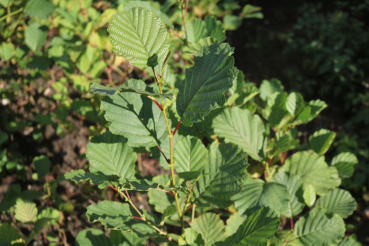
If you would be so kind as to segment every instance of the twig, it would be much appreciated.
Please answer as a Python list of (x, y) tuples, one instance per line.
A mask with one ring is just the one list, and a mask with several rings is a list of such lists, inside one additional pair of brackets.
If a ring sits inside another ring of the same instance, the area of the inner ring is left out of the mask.
[(161, 149), (159, 145), (157, 145), (157, 149), (158, 148), (160, 152), (163, 156), (169, 165), (170, 162), (164, 153)]
[(183, 121), (179, 121), (174, 131), (173, 132), (173, 137), (177, 131), (179, 127), (182, 122)]
[(163, 110), (163, 108), (153, 97), (149, 96), (147, 97), (152, 100), (160, 109), (162, 112)]

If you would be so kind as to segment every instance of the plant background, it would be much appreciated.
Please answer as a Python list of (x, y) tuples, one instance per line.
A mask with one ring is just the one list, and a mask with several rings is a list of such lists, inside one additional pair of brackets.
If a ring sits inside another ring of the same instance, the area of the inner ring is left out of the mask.
[[(84, 168), (88, 165), (85, 155), (89, 136), (97, 134), (107, 125), (99, 110), (99, 102), (86, 93), (92, 80), (116, 86), (131, 77), (149, 80), (148, 72), (134, 68), (122, 59), (113, 56), (107, 40), (106, 24), (116, 9), (121, 9), (125, 1), (78, 1), (54, 0), (52, 5), (45, 4), (40, 12), (40, 6), (26, 7), (29, 1), (16, 1), (0, 0), (1, 31), (0, 42), (0, 168), (0, 211), (5, 211), (15, 204), (17, 197), (33, 198), (39, 208), (53, 207), (62, 212), (52, 227), (34, 237), (34, 242), (51, 241), (60, 237), (64, 242), (73, 244), (77, 233), (89, 224), (85, 215), (86, 206), (102, 198), (111, 199), (115, 194), (111, 190), (98, 191), (87, 184), (76, 185), (63, 179), (63, 174), (72, 169)], [(359, 160), (354, 176), (341, 186), (349, 190), (359, 204), (356, 212), (346, 220), (349, 233), (355, 233), (362, 245), (369, 245), (368, 231), (369, 225), (369, 72), (369, 1), (265, 1), (218, 1), (204, 0), (190, 2), (189, 18), (196, 16), (201, 17), (208, 13), (215, 14), (227, 28), (227, 40), (235, 49), (236, 67), (244, 72), (245, 80), (259, 84), (265, 79), (279, 78), (287, 91), (299, 91), (306, 100), (321, 99), (330, 106), (322, 112), (319, 117), (300, 129), (302, 143), (307, 142), (309, 134), (323, 127), (337, 132), (337, 138), (326, 156), (331, 157), (336, 153), (346, 150), (355, 153)], [(144, 175), (156, 175), (164, 172), (157, 163), (145, 154), (141, 154), (138, 160), (138, 167)], [(180, 23), (181, 19), (174, 1), (161, 1), (162, 5), (173, 23)], [(28, 236), (30, 228), (6, 213), (1, 213), (1, 221), (13, 221), (21, 232)], [(263, 9), (251, 18), (242, 18), (242, 7), (247, 4), (259, 6)], [(144, 194), (134, 197), (136, 203), (149, 208)], [(180, 70), (185, 65), (178, 60), (172, 65)], [(10, 17), (5, 15), (21, 10)]]

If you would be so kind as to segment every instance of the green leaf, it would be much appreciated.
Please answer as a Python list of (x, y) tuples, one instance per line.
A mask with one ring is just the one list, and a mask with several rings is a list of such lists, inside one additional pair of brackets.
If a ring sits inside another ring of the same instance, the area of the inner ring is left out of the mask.
[(348, 152), (343, 152), (345, 153), (340, 153), (340, 154), (334, 157), (331, 163), (332, 166), (336, 167), (341, 178), (346, 178), (351, 177), (354, 171), (354, 167), (358, 162), (358, 161), (357, 157), (353, 154)]
[(317, 117), (317, 116), (321, 111), (327, 107), (327, 104), (324, 102), (320, 100), (316, 100), (314, 101), (310, 101), (308, 104), (297, 117), (295, 121), (295, 122), (292, 123), (296, 125), (302, 124), (305, 124)]
[(15, 212), (14, 210), (15, 216), (15, 218), (19, 221), (23, 222), (24, 223), (35, 222), (37, 218), (37, 213), (38, 213), (37, 209), (36, 204), (32, 202), (24, 201), (22, 199), (18, 199), (15, 206)]
[(301, 182), (296, 176), (287, 174), (288, 173), (280, 172), (276, 174), (272, 178), (271, 182), (275, 182), (283, 185), (286, 187), (289, 194), (290, 198), (288, 202), (288, 209), (284, 211), (283, 215), (290, 218), (299, 214), (303, 209), (305, 205), (304, 206), (303, 191), (303, 186)]
[(259, 89), (260, 93), (260, 98), (265, 101), (272, 95), (277, 92), (282, 92), (284, 89), (284, 87), (281, 82), (277, 79), (271, 79), (270, 81), (266, 80), (263, 80), (261, 84)]
[[(201, 234), (200, 234), (195, 230), (192, 228), (186, 228), (184, 231), (184, 236), (179, 238), (178, 242), (180, 246), (181, 245), (183, 245), (190, 246), (188, 245), (194, 246), (201, 245), (205, 245), (205, 243), (203, 239), (202, 238)], [(184, 238), (186, 239), (183, 239)]]
[(197, 178), (201, 173), (203, 169), (207, 166), (208, 156), (208, 152), (203, 144), (200, 139), (190, 136), (180, 138), (180, 140), (176, 142), (175, 146), (174, 159), (174, 166), (176, 171), (181, 178), (188, 180), (192, 180)]
[(121, 136), (115, 135), (108, 131), (101, 135), (93, 137), (90, 142), (87, 146), (87, 154), (86, 156), (90, 163), (90, 168), (91, 172), (100, 172), (106, 175), (116, 175), (116, 176), (129, 179), (134, 177), (135, 171), (135, 163), (137, 159), (137, 154), (133, 150), (127, 143), (127, 139)]
[(187, 35), (188, 33), (187, 41), (191, 43), (194, 42), (198, 42), (200, 39), (208, 36), (208, 30), (206, 27), (206, 26), (205, 22), (200, 19), (194, 19), (186, 24), (187, 26)]
[[(157, 212), (164, 213), (164, 212), (168, 207), (172, 205), (175, 200), (173, 196), (166, 193), (162, 191), (154, 190), (149, 190), (148, 195), (150, 204), (154, 205), (154, 207)], [(167, 187), (170, 183), (171, 178), (170, 175), (164, 174), (165, 175), (160, 175), (153, 177), (153, 182), (160, 184), (165, 187)]]
[(321, 130), (314, 132), (309, 138), (309, 144), (310, 148), (320, 155), (324, 155), (328, 150), (334, 139), (336, 135), (336, 133), (325, 129), (321, 129)]
[(344, 235), (345, 231), (345, 227), (344, 222), (340, 216), (336, 214), (326, 214), (324, 210), (318, 209), (314, 209), (299, 219), (296, 224), (294, 232), (297, 239), (301, 241), (304, 245), (311, 246), (318, 246), (325, 245), (330, 243), (339, 242)]
[(231, 198), (235, 203), (235, 207), (239, 212), (241, 214), (249, 215), (259, 209), (263, 207), (269, 207), (273, 210), (280, 214), (286, 212), (286, 213), (290, 210), (288, 206), (290, 200), (290, 196), (287, 190), (286, 186), (278, 183), (264, 183), (264, 181), (260, 179), (254, 179), (249, 178), (245, 182), (242, 187), (242, 191), (236, 195)]
[[(101, 109), (106, 111), (105, 116), (106, 120), (111, 122), (108, 129), (114, 134), (121, 135), (128, 139), (128, 144), (133, 147), (144, 147), (149, 148), (160, 144), (160, 142), (166, 138), (168, 134), (165, 119), (162, 112), (151, 100), (146, 97), (141, 96), (135, 93), (125, 92), (121, 92), (112, 96), (103, 98), (101, 106)], [(146, 85), (141, 81), (133, 85), (132, 81), (126, 82), (127, 86), (133, 86), (138, 89), (143, 90), (147, 90)]]
[(234, 58), (230, 56), (233, 52), (233, 48), (230, 47), (229, 44), (223, 44), (215, 43), (210, 46), (202, 48), (195, 57), (195, 65), (192, 67), (187, 69), (185, 81), (179, 84), (179, 90), (176, 103), (178, 113), (181, 118), (181, 120), (185, 126), (192, 126), (193, 122), (200, 122), (210, 111), (215, 109), (224, 104), (225, 100), (224, 92), (232, 87), (232, 81), (236, 78), (238, 70), (234, 66)]
[(230, 142), (236, 144), (246, 152), (252, 158), (256, 160), (260, 160), (263, 155), (262, 151), (263, 152), (265, 137), (264, 138), (265, 127), (262, 121), (258, 115), (252, 115), (247, 109), (235, 108), (226, 108), (219, 114), (214, 118), (212, 126), (214, 128), (214, 132), (220, 137), (225, 139), (226, 142)]
[(260, 7), (255, 6), (250, 4), (246, 4), (243, 8), (242, 13), (244, 14), (244, 18), (252, 18), (263, 19), (263, 17), (264, 17), (262, 12), (260, 12), (262, 8)]
[(237, 232), (238, 228), (242, 225), (247, 218), (247, 216), (243, 215), (238, 212), (237, 212), (233, 214), (227, 219), (227, 224), (225, 229), (228, 236), (230, 236)]
[[(167, 99), (171, 99), (173, 98), (173, 94), (166, 94), (154, 93), (143, 90), (138, 89), (134, 87), (130, 87), (126, 85), (126, 83), (116, 87), (109, 87), (97, 84), (98, 83), (94, 82), (90, 85), (90, 93), (95, 94), (97, 94), (103, 96), (111, 96), (115, 94), (117, 94), (121, 92), (132, 92), (145, 96), (164, 100)], [(142, 85), (142, 80), (130, 79), (130, 84), (141, 83)]]
[(314, 204), (316, 200), (316, 194), (313, 185), (309, 184), (304, 188), (303, 197), (306, 205), (310, 207), (312, 207)]
[(84, 181), (88, 181), (92, 184), (96, 185), (101, 189), (106, 188), (109, 184), (113, 184), (110, 182), (110, 178), (106, 176), (102, 173), (88, 173), (81, 169), (78, 170), (74, 170), (70, 171), (64, 175), (65, 179), (74, 181), (74, 182), (78, 183)]
[(6, 132), (0, 131), (0, 145), (8, 141), (8, 134)]
[(28, 26), (25, 31), (25, 42), (28, 47), (34, 52), (38, 51), (41, 47), (45, 44), (47, 36), (47, 28), (35, 22), (34, 22)]
[(132, 8), (126, 11), (116, 13), (110, 21), (108, 30), (109, 34), (109, 39), (113, 46), (113, 53), (123, 57), (133, 65), (141, 68), (144, 67), (154, 67), (158, 64), (162, 64), (168, 52), (169, 44), (169, 35), (163, 21), (152, 12), (141, 8)]
[(130, 210), (130, 205), (127, 203), (123, 203), (105, 200), (97, 204), (87, 206), (87, 210), (86, 215), (90, 222), (93, 223), (97, 222), (101, 222), (104, 226), (112, 228), (118, 227), (122, 229), (127, 229), (125, 222), (132, 218), (132, 214)]
[(8, 61), (13, 57), (15, 49), (14, 50), (14, 45), (12, 43), (2, 42), (1, 46), (0, 47), (0, 57), (1, 57), (3, 61)]
[(144, 246), (144, 244), (143, 243), (148, 239), (145, 237), (138, 237), (135, 233), (118, 230), (111, 230), (110, 235), (109, 235), (112, 246)]
[(342, 217), (343, 218), (345, 218), (352, 214), (354, 210), (355, 210), (357, 205), (354, 198), (353, 198), (349, 192), (341, 189), (336, 189), (327, 193), (324, 197), (320, 197), (317, 201), (316, 203), (316, 207), (324, 209), (329, 212), (335, 213)]
[(160, 225), (164, 225), (165, 221), (171, 216), (177, 213), (177, 210), (176, 205), (171, 205), (165, 209), (162, 215), (161, 221)]
[(100, 230), (91, 228), (90, 229), (86, 229), (78, 233), (77, 237), (76, 238), (76, 245), (79, 246), (102, 246), (102, 245), (106, 246), (110, 246), (112, 245), (108, 237), (106, 237), (104, 232)]
[(30, 16), (30, 17), (34, 17), (35, 16), (40, 19), (47, 19), (50, 14), (55, 10), (55, 7), (52, 1), (42, 0), (29, 0), (26, 5), (24, 9), (24, 13)]
[(241, 190), (241, 185), (246, 177), (245, 170), (247, 166), (247, 158), (243, 151), (233, 144), (219, 144), (214, 142), (210, 146), (207, 165), (203, 171), (203, 175), (197, 182), (193, 192), (194, 192), (195, 202), (197, 206), (216, 206), (222, 208), (230, 206), (232, 202), (230, 198)]
[(40, 231), (44, 228), (49, 224), (55, 224), (60, 218), (60, 212), (57, 210), (53, 208), (50, 207), (43, 210), (38, 214), (37, 219), (37, 220), (34, 226), (34, 230), (36, 233)]
[(198, 233), (202, 235), (202, 239), (205, 241), (205, 246), (209, 246), (214, 244), (216, 242), (224, 240), (227, 236), (225, 232), (225, 227), (223, 222), (219, 217), (212, 213), (206, 213), (201, 215), (194, 220), (192, 224), (192, 228)]
[(33, 164), (35, 169), (39, 175), (44, 176), (50, 172), (51, 163), (48, 157), (41, 155), (42, 156), (38, 156), (33, 159)]
[(235, 30), (239, 28), (239, 27), (242, 23), (242, 18), (240, 16), (227, 14), (223, 17), (223, 25), (224, 29), (229, 30)]
[(348, 238), (344, 238), (342, 241), (337, 244), (337, 246), (361, 246), (361, 244), (352, 239)]
[(0, 244), (3, 243), (8, 243), (9, 245), (14, 241), (22, 238), (21, 237), (21, 236), (17, 229), (16, 229), (9, 223), (5, 222), (1, 224), (0, 225)]
[(286, 107), (286, 104), (288, 96), (287, 93), (283, 92), (279, 92), (274, 94), (267, 99), (267, 104), (266, 111), (268, 111), (268, 123), (270, 123), (272, 127), (277, 127), (275, 128), (280, 129), (286, 123), (284, 120), (285, 117), (289, 116), (289, 113)]
[(287, 159), (285, 163), (280, 170), (280, 171), (292, 174), (296, 176), (299, 176), (304, 186), (311, 184), (314, 188), (316, 194), (320, 195), (324, 195), (330, 190), (335, 188), (340, 185), (341, 181), (336, 168), (331, 166), (330, 168), (324, 160), (324, 156), (320, 156), (316, 153), (312, 151), (303, 151), (301, 152), (297, 152)]
[(210, 37), (215, 39), (219, 42), (223, 42), (226, 38), (225, 31), (222, 25), (222, 22), (217, 20), (215, 16), (211, 15), (207, 15), (205, 19), (206, 28)]
[(233, 96), (236, 93), (242, 93), (242, 90), (245, 85), (245, 81), (243, 72), (239, 70), (238, 69), (238, 74), (236, 78), (234, 79), (232, 88), (229, 89), (229, 90)]
[(305, 103), (303, 98), (301, 94), (299, 93), (293, 92), (289, 94), (287, 99), (286, 106), (287, 111), (293, 116), (295, 117), (301, 113), (305, 106)]
[(143, 8), (153, 12), (156, 15), (168, 26), (171, 27), (172, 25), (170, 20), (168, 16), (155, 7), (153, 3), (142, 1), (130, 1), (124, 4), (124, 9), (126, 10), (137, 7)]
[(286, 134), (282, 135), (283, 134), (282, 132), (278, 132), (276, 135), (275, 147), (274, 156), (276, 156), (280, 154), (281, 153), (288, 151), (290, 149), (290, 145), (291, 139), (290, 141), (290, 136)]
[(2, 171), (2, 167), (6, 164), (8, 160), (7, 157), (7, 150), (5, 149), (1, 150), (0, 151), (0, 172)]
[(278, 231), (275, 233), (275, 237), (269, 240), (267, 246), (304, 246), (296, 237), (291, 230), (281, 230), (283, 231)]
[(215, 39), (210, 37), (206, 37), (201, 39), (197, 42), (195, 43), (190, 43), (182, 50), (186, 53), (188, 53), (192, 55), (196, 55), (199, 51), (200, 50), (204, 47), (209, 46), (214, 43), (215, 43)]
[(250, 215), (238, 229), (236, 233), (226, 239), (227, 245), (239, 246), (244, 245), (252, 246), (263, 245), (267, 243), (267, 239), (271, 238), (278, 229), (280, 223), (278, 217), (271, 209), (267, 208), (261, 208)]

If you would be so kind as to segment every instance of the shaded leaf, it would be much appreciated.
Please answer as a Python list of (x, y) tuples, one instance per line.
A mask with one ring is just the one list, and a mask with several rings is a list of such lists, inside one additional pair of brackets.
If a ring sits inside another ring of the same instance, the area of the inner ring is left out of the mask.
[(240, 212), (237, 212), (233, 214), (227, 219), (226, 225), (227, 224), (225, 229), (228, 236), (230, 236), (237, 232), (238, 228), (242, 225), (247, 218), (247, 216), (239, 213)]
[(201, 173), (203, 169), (207, 166), (208, 156), (208, 151), (202, 143), (200, 139), (190, 136), (183, 137), (178, 141), (177, 141), (175, 145), (174, 160), (175, 166), (174, 164), (175, 169), (179, 176), (187, 180), (192, 180), (197, 178)]
[(208, 36), (208, 29), (206, 28), (206, 24), (200, 19), (194, 19), (186, 24), (187, 26), (187, 32), (188, 36), (187, 37), (187, 41), (191, 43), (194, 42), (196, 43), (197, 42), (201, 39)]
[(263, 80), (261, 84), (259, 89), (260, 93), (260, 98), (265, 101), (267, 101), (268, 98), (276, 92), (280, 92), (284, 90), (284, 87), (281, 82), (277, 79), (271, 79), (270, 81), (266, 80)]
[(317, 117), (317, 116), (321, 111), (327, 107), (327, 104), (324, 102), (320, 100), (316, 100), (314, 101), (310, 101), (308, 104), (297, 117), (293, 124), (297, 125), (301, 124), (305, 124)]
[(35, 22), (34, 22), (28, 26), (25, 31), (25, 42), (28, 47), (34, 52), (38, 51), (41, 47), (45, 44), (47, 36), (47, 29), (39, 24)]
[[(97, 94), (103, 96), (111, 96), (118, 93), (123, 92), (133, 92), (144, 96), (151, 97), (164, 100), (167, 99), (171, 99), (173, 98), (173, 94), (166, 94), (154, 93), (132, 87), (127, 86), (126, 83), (116, 87), (111, 87), (100, 85), (95, 82), (93, 82), (90, 86), (90, 93), (95, 94)], [(136, 83), (142, 83), (142, 80), (130, 79), (130, 85), (134, 85)]]
[(348, 152), (343, 152), (345, 153), (340, 153), (340, 154), (334, 157), (331, 163), (332, 166), (336, 167), (340, 176), (340, 177), (345, 178), (351, 177), (354, 171), (354, 167), (358, 162), (358, 161), (357, 157), (353, 154)]
[(14, 241), (21, 238), (21, 237), (20, 233), (9, 223), (5, 222), (1, 224), (0, 225), (0, 243), (8, 243), (9, 245)]
[(203, 171), (202, 176), (197, 182), (195, 188), (193, 189), (196, 206), (216, 206), (222, 208), (227, 207), (231, 205), (231, 197), (236, 194), (241, 190), (241, 185), (246, 177), (245, 170), (248, 164), (246, 156), (241, 149), (239, 149), (236, 145), (230, 144), (219, 144), (214, 142), (214, 143), (210, 145), (209, 151), (208, 164)]
[(33, 159), (33, 164), (35, 169), (39, 175), (44, 176), (49, 173), (51, 165), (49, 158), (43, 155), (39, 156), (38, 156)]
[(209, 246), (214, 244), (216, 242), (224, 240), (227, 236), (225, 232), (225, 227), (223, 221), (213, 213), (206, 213), (201, 215), (194, 220), (192, 224), (192, 228), (198, 233), (202, 235), (202, 238), (205, 242), (204, 246)]
[(111, 246), (111, 243), (108, 237), (106, 237), (104, 232), (100, 230), (91, 228), (90, 229), (86, 229), (78, 233), (77, 237), (76, 238), (76, 245), (79, 246), (103, 246), (101, 245), (107, 246)]
[(249, 215), (259, 209), (263, 207), (269, 207), (273, 210), (280, 214), (286, 212), (287, 213), (289, 209), (288, 208), (290, 197), (288, 192), (286, 186), (276, 183), (264, 183), (264, 181), (260, 179), (253, 179), (249, 178), (251, 179), (246, 180), (242, 187), (242, 191), (236, 195), (231, 198), (235, 203), (235, 207), (239, 212), (240, 214), (244, 214)]
[(305, 106), (305, 103), (303, 98), (301, 94), (299, 93), (293, 92), (289, 94), (287, 99), (286, 106), (287, 111), (293, 116), (295, 117), (301, 113)]
[(215, 43), (210, 46), (202, 48), (195, 57), (195, 65), (192, 67), (187, 69), (185, 81), (179, 84), (179, 90), (176, 103), (178, 115), (180, 116), (182, 121), (185, 126), (192, 126), (193, 122), (200, 122), (210, 111), (215, 109), (224, 104), (225, 100), (224, 92), (232, 87), (232, 82), (237, 75), (238, 70), (234, 66), (234, 58), (230, 56), (233, 52), (233, 48), (230, 47), (229, 44), (223, 44)]
[(314, 132), (309, 138), (309, 143), (310, 149), (314, 150), (317, 153), (321, 155), (325, 154), (328, 150), (334, 139), (336, 135), (336, 133), (325, 129), (321, 129), (321, 130)]
[(278, 229), (280, 223), (278, 217), (271, 209), (267, 208), (261, 208), (250, 215), (238, 229), (236, 233), (229, 237), (226, 241), (229, 244), (218, 244), (221, 245), (231, 245), (235, 246), (248, 245), (253, 246), (266, 244), (267, 239), (271, 238)]
[[(147, 148), (155, 146), (167, 137), (168, 134), (165, 119), (161, 111), (151, 100), (146, 97), (141, 96), (135, 93), (125, 92), (121, 92), (108, 97), (104, 97), (101, 105), (101, 109), (106, 111), (105, 116), (106, 120), (111, 122), (108, 129), (114, 134), (123, 136), (128, 139), (128, 144), (134, 147), (145, 147)], [(133, 86), (138, 89), (143, 90), (147, 90), (146, 85), (141, 81), (137, 83), (133, 84), (133, 81), (129, 81), (125, 83), (128, 86)]]
[(88, 181), (92, 184), (96, 185), (101, 189), (105, 188), (106, 187), (111, 184), (110, 179), (110, 178), (102, 173), (88, 173), (81, 169), (77, 170), (72, 170), (67, 173), (64, 175), (65, 179), (74, 181), (74, 182), (78, 183), (84, 181)]
[(34, 230), (36, 233), (38, 232), (50, 224), (55, 224), (60, 218), (60, 212), (57, 210), (53, 208), (50, 207), (43, 210), (38, 214), (37, 219), (37, 220), (34, 226)]
[(290, 218), (300, 213), (304, 207), (303, 190), (303, 186), (301, 182), (296, 176), (282, 172), (279, 172), (273, 176), (271, 182), (275, 182), (283, 185), (286, 187), (289, 194), (290, 198), (288, 202), (288, 209), (283, 212), (283, 215)]

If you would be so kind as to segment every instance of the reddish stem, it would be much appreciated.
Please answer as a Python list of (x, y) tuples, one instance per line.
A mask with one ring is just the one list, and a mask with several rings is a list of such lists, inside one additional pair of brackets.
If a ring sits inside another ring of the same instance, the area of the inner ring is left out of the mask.
[(163, 190), (158, 190), (164, 192), (174, 197), (175, 197), (175, 194), (169, 191)]
[(111, 185), (109, 185), (107, 186), (113, 189), (113, 190), (118, 191), (116, 188)]
[(294, 229), (294, 225), (293, 218), (292, 216), (290, 220), (291, 225), (291, 229)]
[(160, 109), (162, 112), (163, 110), (163, 109), (161, 105), (154, 99), (149, 97)]
[(180, 121), (179, 121), (174, 131), (173, 132), (173, 137), (177, 131), (179, 127), (182, 122)]
[(142, 218), (134, 216), (131, 216), (135, 219), (142, 220)]
[(185, 12), (184, 17), (185, 19), (187, 14), (188, 8), (189, 0), (187, 0), (186, 3)]
[(127, 196), (130, 201), (131, 199), (127, 190), (125, 190)]
[(165, 154), (164, 154), (159, 145), (157, 145), (157, 147), (167, 162), (169, 165), (170, 162), (167, 158)]
[(184, 214), (187, 214), (188, 212), (189, 211), (193, 208), (194, 204), (192, 204)]

